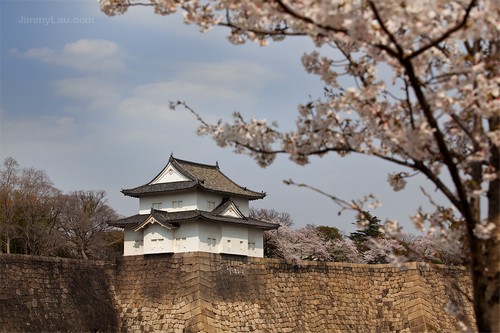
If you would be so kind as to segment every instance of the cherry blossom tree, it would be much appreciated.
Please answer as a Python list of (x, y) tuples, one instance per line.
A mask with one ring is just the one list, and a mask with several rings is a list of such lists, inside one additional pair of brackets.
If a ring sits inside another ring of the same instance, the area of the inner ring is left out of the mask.
[[(293, 221), (289, 213), (285, 212), (279, 212), (273, 209), (259, 208), (250, 207), (250, 211), (249, 216), (253, 218), (278, 224), (282, 227), (289, 228), (293, 226)], [(278, 237), (278, 230), (269, 230), (264, 232), (264, 256), (270, 258), (278, 258), (282, 257), (282, 253), (279, 242)]]
[(282, 226), (291, 227), (294, 223), (289, 213), (285, 212), (279, 212), (273, 209), (259, 208), (250, 207), (250, 217), (261, 220), (280, 224)]
[(295, 229), (290, 226), (281, 225), (277, 230), (270, 231), (266, 231), (265, 238), (265, 253), (266, 257), (283, 259), (289, 263), (299, 265), (302, 260), (323, 261), (331, 261), (333, 258), (330, 252), (331, 242), (323, 240), (316, 226), (310, 225), (301, 228)]
[(341, 262), (360, 263), (366, 263), (365, 259), (361, 253), (358, 250), (355, 243), (350, 239), (346, 237), (346, 238), (339, 239), (332, 241), (329, 247), (329, 251), (331, 255), (333, 261)]
[(440, 243), (441, 239), (437, 237), (433, 238), (426, 236), (405, 235), (400, 243), (402, 247), (404, 247), (407, 252), (406, 256), (409, 261), (419, 261), (450, 265), (463, 265), (464, 261), (463, 252), (457, 251), (449, 251), (448, 246), (444, 246)]
[(328, 251), (332, 240), (324, 236), (327, 234), (330, 236), (335, 228), (321, 227), (317, 227), (313, 225), (308, 225), (302, 228), (297, 229), (293, 228), (293, 221), (289, 213), (285, 212), (279, 212), (273, 209), (259, 208), (261, 209), (250, 207), (250, 217), (278, 224), (279, 229), (269, 230), (264, 232), (264, 255), (269, 258), (280, 258), (290, 263), (299, 264), (301, 260), (317, 260), (324, 261), (333, 259)]
[[(449, 201), (449, 205), (435, 204), (435, 212), (418, 211), (412, 218), (417, 228), (454, 246), (460, 246), (469, 259), (477, 327), (479, 331), (500, 331), (499, 282), (500, 266), (500, 185), (499, 172), (500, 118), (499, 34), (498, 25), (500, 14), (498, 2), (493, 0), (426, 0), (416, 1), (394, 0), (377, 1), (367, 0), (334, 1), (316, 0), (216, 0), (208, 1), (154, 0), (144, 3), (128, 0), (99, 0), (102, 9), (107, 15), (123, 14), (131, 7), (140, 5), (153, 7), (156, 13), (163, 15), (183, 11), (185, 23), (198, 25), (203, 32), (215, 26), (228, 27), (230, 42), (237, 44), (254, 41), (262, 45), (291, 36), (307, 36), (316, 44), (317, 50), (303, 56), (302, 61), (306, 71), (320, 77), (325, 85), (325, 96), (299, 104), (295, 130), (281, 131), (276, 124), (258, 119), (247, 119), (236, 113), (232, 122), (202, 123), (198, 133), (211, 136), (221, 146), (232, 146), (236, 152), (251, 155), (262, 167), (272, 163), (277, 154), (288, 154), (291, 160), (299, 164), (308, 164), (310, 156), (361, 154), (391, 162), (399, 169), (388, 175), (388, 180), (396, 192), (403, 190), (408, 178), (415, 173), (423, 174)], [(334, 195), (328, 195), (341, 207), (363, 211), (364, 200), (347, 201)], [(399, 224), (386, 222), (385, 232), (396, 237), (400, 230)], [(340, 80), (346, 76), (354, 82), (352, 87), (343, 87)], [(187, 104), (173, 102), (172, 107)]]
[(386, 238), (380, 223), (382, 222), (377, 217), (373, 216), (368, 212), (365, 211), (359, 214), (360, 218), (357, 223), (361, 228), (348, 236), (348, 239), (354, 243), (359, 253), (363, 258), (364, 262), (371, 264), (382, 263), (389, 263), (391, 257), (398, 253), (401, 254), (404, 249), (398, 238), (404, 237), (404, 234), (398, 234), (399, 237), (395, 238)]

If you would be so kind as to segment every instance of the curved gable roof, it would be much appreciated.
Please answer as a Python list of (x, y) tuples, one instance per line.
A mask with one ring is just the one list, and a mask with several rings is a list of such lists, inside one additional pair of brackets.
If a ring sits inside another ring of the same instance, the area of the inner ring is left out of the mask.
[(174, 165), (178, 165), (182, 170), (186, 172), (200, 183), (205, 189), (212, 190), (219, 192), (262, 198), (265, 196), (265, 193), (250, 190), (237, 184), (220, 171), (218, 164), (212, 165), (201, 164), (178, 159), (171, 157)]
[[(262, 199), (267, 195), (263, 192), (258, 192), (250, 190), (237, 184), (220, 171), (218, 164), (214, 165), (210, 165), (192, 162), (175, 158), (170, 156), (169, 162), (155, 178), (147, 184), (135, 188), (122, 190), (122, 193), (129, 196), (138, 197), (149, 194), (156, 193), (163, 193), (177, 191), (188, 190), (198, 188), (230, 196), (239, 196), (247, 198), (251, 200)], [(180, 181), (157, 183), (152, 183), (159, 178), (170, 165), (189, 180), (185, 181)]]
[(227, 216), (216, 215), (216, 212), (212, 211), (212, 212), (196, 210), (171, 212), (156, 210), (152, 209), (150, 214), (140, 215), (139, 214), (117, 220), (106, 222), (111, 226), (123, 228), (129, 228), (127, 227), (137, 228), (148, 221), (148, 219), (152, 216), (163, 225), (169, 228), (177, 228), (180, 223), (196, 220), (202, 220), (210, 222), (223, 222), (231, 224), (244, 225), (266, 230), (277, 229), (280, 224), (258, 220), (250, 217), (238, 218)]
[[(246, 219), (246, 218), (243, 213), (239, 210), (237, 206), (230, 198), (225, 198), (221, 203), (221, 204), (211, 211), (211, 214), (215, 216), (228, 216), (235, 215), (231, 217), (234, 217), (241, 218)], [(228, 213), (229, 209), (233, 211), (233, 214)]]

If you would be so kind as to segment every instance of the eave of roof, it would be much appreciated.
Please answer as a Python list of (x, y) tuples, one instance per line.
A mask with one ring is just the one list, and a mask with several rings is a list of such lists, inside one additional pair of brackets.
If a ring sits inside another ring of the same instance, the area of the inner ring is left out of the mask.
[(137, 215), (134, 215), (123, 219), (107, 222), (111, 226), (123, 228), (130, 227), (135, 227), (147, 220), (152, 214), (156, 217), (161, 214), (161, 219), (163, 223), (180, 223), (192, 220), (204, 220), (214, 222), (224, 222), (234, 224), (245, 225), (267, 230), (276, 229), (280, 226), (275, 223), (262, 221), (248, 217), (243, 219), (226, 216), (214, 215), (212, 212), (195, 210), (171, 212), (152, 210), (151, 214)]
[[(267, 193), (253, 191), (241, 186), (237, 184), (221, 172), (217, 164), (215, 166), (203, 164), (177, 159), (171, 156), (168, 164), (172, 164), (178, 171), (191, 180), (175, 182), (150, 184), (158, 175), (149, 183), (135, 188), (127, 189), (122, 189), (122, 193), (127, 196), (138, 197), (146, 195), (168, 193), (173, 191), (177, 192), (192, 189), (200, 189), (221, 194), (225, 196), (237, 196), (246, 198), (250, 200), (263, 199)], [(166, 167), (159, 173), (161, 174)]]
[(143, 185), (135, 188), (129, 189), (122, 189), (122, 194), (133, 197), (140, 197), (144, 195), (159, 194), (171, 192), (187, 191), (193, 189), (197, 187), (197, 183), (194, 181), (181, 181), (179, 182), (161, 183), (149, 185), (150, 184)]
[[(140, 223), (136, 226), (134, 231), (138, 231), (139, 229), (144, 228), (147, 224), (152, 223), (157, 223), (164, 227), (165, 228), (170, 230), (175, 229), (179, 227), (178, 223), (170, 221), (169, 221), (167, 217), (166, 218), (167, 212), (158, 210), (152, 210), (151, 212), (145, 220), (141, 223)], [(155, 222), (151, 222), (152, 219)]]
[(107, 222), (108, 225), (115, 227), (123, 228), (129, 226), (134, 226), (143, 223), (150, 215), (151, 214), (143, 215), (136, 214), (136, 215), (131, 216), (124, 218), (116, 220), (108, 221)]

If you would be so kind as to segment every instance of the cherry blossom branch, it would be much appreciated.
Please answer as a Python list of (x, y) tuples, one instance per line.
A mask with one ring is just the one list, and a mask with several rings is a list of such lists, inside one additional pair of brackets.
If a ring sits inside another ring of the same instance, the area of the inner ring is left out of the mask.
[[(329, 198), (336, 204), (341, 208), (338, 215), (340, 215), (342, 211), (347, 210), (352, 210), (361, 214), (366, 210), (363, 208), (362, 201), (357, 202), (353, 200), (353, 201), (349, 202), (326, 192), (320, 189), (310, 185), (303, 183), (296, 183), (291, 179), (282, 181), (287, 185), (292, 185), (297, 187), (306, 188)], [(373, 195), (369, 195), (366, 199), (371, 199), (376, 201), (375, 197)], [(378, 201), (374, 204), (378, 206)]]
[(477, 0), (472, 0), (469, 4), (465, 10), (464, 16), (462, 18), (460, 22), (453, 27), (450, 28), (439, 37), (432, 41), (430, 43), (406, 56), (406, 59), (410, 60), (418, 56), (429, 49), (436, 46), (440, 43), (447, 39), (454, 33), (460, 30), (466, 25), (472, 10), (477, 4)]
[[(430, 126), (433, 130), (433, 134), (444, 162), (449, 172), (456, 189), (458, 197), (457, 203), (460, 204), (457, 207), (462, 214), (465, 220), (466, 227), (470, 249), (471, 259), (472, 281), (475, 286), (479, 283), (477, 279), (481, 276), (481, 260), (480, 254), (482, 252), (480, 239), (476, 238), (474, 232), (477, 221), (472, 210), (474, 208), (469, 204), (467, 194), (461, 179), (457, 166), (453, 160), (442, 133), (434, 116), (431, 108), (424, 94), (410, 59), (399, 58), (402, 63), (423, 113)], [(476, 292), (474, 295), (475, 312), (479, 314), (480, 310), (478, 307), (480, 302), (477, 298), (480, 295)]]
[(287, 27), (279, 29), (269, 30), (261, 30), (253, 28), (246, 27), (242, 27), (238, 25), (233, 23), (230, 19), (226, 19), (226, 22), (220, 22), (216, 25), (223, 27), (233, 29), (238, 32), (250, 32), (260, 36), (307, 36), (307, 34), (303, 32), (297, 31), (289, 31)]
[(404, 51), (400, 45), (399, 44), (395, 37), (389, 30), (380, 16), (380, 15), (375, 5), (372, 1), (368, 1), (368, 3), (377, 21), (387, 36), (391, 41), (395, 48), (396, 48), (397, 52), (387, 46), (386, 46), (382, 44), (377, 44), (378, 47), (383, 49), (389, 53), (390, 54), (396, 57), (400, 57), (404, 55)]
[(456, 114), (454, 114), (450, 113), (449, 115), (451, 119), (455, 120), (454, 121), (461, 130), (466, 134), (476, 147), (480, 144), (474, 136), (460, 120)]
[(178, 101), (170, 101), (169, 104), (169, 109), (173, 111), (175, 111), (178, 106), (182, 106), (183, 108), (187, 110), (196, 117), (197, 121), (199, 121), (202, 125), (207, 127), (211, 127), (213, 125), (208, 124), (201, 116), (184, 101), (176, 100)]
[[(328, 147), (307, 152), (309, 156), (321, 156), (330, 152), (345, 153), (356, 153), (369, 156), (371, 155), (386, 161), (419, 171), (426, 175), (427, 178), (436, 185), (436, 186), (450, 201), (454, 205), (458, 208), (459, 207), (459, 203), (456, 197), (440, 178), (435, 175), (423, 162), (419, 161), (410, 162), (405, 160), (398, 159), (394, 157), (384, 155), (374, 152), (369, 153), (354, 149), (348, 146), (338, 146), (336, 147)], [(252, 145), (234, 140), (232, 143), (236, 146), (242, 147), (257, 154), (268, 155), (273, 155), (287, 153), (287, 151), (283, 149), (266, 149), (262, 147), (256, 147)], [(214, 125), (211, 125), (204, 120), (203, 117), (183, 101), (176, 101), (174, 102), (170, 102), (170, 109), (175, 109), (176, 107), (181, 106), (193, 114), (202, 125), (207, 128), (213, 128)], [(244, 122), (240, 115), (240, 119)], [(276, 130), (275, 134), (279, 134)]]
[[(299, 116), (294, 131), (282, 132), (264, 120), (252, 119), (246, 120), (238, 114), (234, 115), (233, 123), (221, 122), (211, 125), (183, 102), (172, 103), (170, 107), (183, 106), (201, 122), (197, 134), (211, 136), (219, 146), (230, 146), (238, 153), (247, 153), (262, 166), (270, 165), (277, 154), (287, 154), (297, 164), (307, 164), (311, 156), (335, 152), (342, 156), (351, 152), (376, 157), (423, 174), (449, 201), (460, 213), (460, 218), (451, 207), (440, 207), (434, 214), (415, 215), (412, 219), (416, 226), (428, 221), (441, 241), (463, 246), (469, 254), (478, 332), (498, 330), (498, 280), (500, 209), (498, 204), (500, 196), (500, 129), (498, 75), (498, 54), (500, 47), (497, 22), (498, 4), (493, 0), (466, 0), (434, 1), (424, 4), (418, 1), (376, 0), (345, 1), (341, 2), (305, 0), (244, 1), (154, 0), (149, 4), (125, 0), (99, 0), (102, 10), (109, 15), (123, 14), (128, 6), (154, 6), (156, 13), (164, 15), (180, 10), (185, 14), (185, 23), (198, 25), (203, 32), (218, 25), (230, 28), (229, 40), (236, 45), (252, 40), (264, 45), (271, 39), (278, 40), (286, 36), (309, 36), (319, 49), (301, 57), (305, 70), (320, 77), (326, 87), (324, 97), (299, 107)], [(291, 185), (309, 188), (330, 198), (343, 209), (360, 209), (360, 202), (343, 200), (319, 189), (290, 181)], [(403, 189), (408, 172), (390, 173), (388, 180), (395, 191)], [(482, 220), (479, 193), (487, 187), (488, 217)], [(345, 75), (354, 81), (353, 88), (342, 89), (346, 82), (338, 79)], [(462, 218), (464, 228), (446, 228)], [(328, 53), (318, 47), (326, 44), (337, 49)], [(391, 85), (382, 68), (392, 72), (393, 80)], [(447, 174), (439, 177), (444, 166)], [(402, 93), (394, 93), (401, 87)]]
[(423, 173), (429, 180), (433, 182), (436, 186), (450, 201), (458, 210), (460, 205), (459, 199), (456, 196), (444, 183), (438, 176), (427, 167), (426, 167), (422, 161), (415, 161), (415, 168)]
[[(350, 68), (357, 68), (358, 66), (357, 62), (353, 59), (351, 55), (336, 41), (334, 41), (336, 47), (342, 54), (348, 62), (349, 64), (349, 68), (352, 73), (356, 72)], [(355, 74), (355, 78), (359, 78), (360, 79), (362, 84), (366, 87), (368, 83), (366, 81), (361, 72), (360, 74), (356, 75)]]
[(410, 122), (412, 129), (415, 129), (416, 127), (415, 125), (414, 114), (410, 97), (410, 93), (409, 86), (407, 79), (403, 79), (403, 80), (405, 87), (404, 89), (406, 97), (406, 101), (407, 107), (409, 112)]
[(419, 81), (414, 71), (413, 65), (410, 60), (400, 58), (400, 60), (405, 69), (414, 92), (424, 115), (428, 123), (433, 130), (433, 134), (444, 162), (447, 167), (458, 194), (459, 199), (457, 208), (459, 209), (467, 220), (472, 218), (472, 214), (468, 205), (467, 195), (463, 186), (459, 172), (446, 143), (446, 142), (432, 111), (423, 92)]
[[(317, 155), (321, 156), (329, 152), (337, 152), (346, 153), (351, 152), (366, 155), (372, 155), (386, 161), (390, 162), (419, 171), (426, 175), (429, 180), (433, 182), (440, 191), (458, 208), (459, 204), (456, 197), (442, 181), (427, 167), (420, 161), (414, 161), (413, 163), (376, 153), (371, 153), (371, 154), (361, 151), (359, 151), (347, 146), (340, 147), (332, 147), (315, 150), (308, 153), (309, 156)], [(262, 147), (256, 147), (249, 144), (236, 141), (233, 141), (233, 144), (244, 148), (255, 153), (266, 155), (274, 155), (283, 153), (287, 153), (287, 151), (280, 149), (269, 150)], [(212, 127), (213, 125), (208, 124), (200, 115), (184, 102), (179, 101), (175, 102), (171, 102), (170, 107), (175, 109), (176, 106), (182, 106), (194, 115), (201, 124), (206, 127)], [(299, 184), (303, 187), (307, 187), (314, 190), (319, 193), (326, 195), (344, 208), (345, 208), (346, 201), (338, 201), (341, 200), (320, 190), (304, 184)], [(291, 182), (288, 184), (296, 184)]]
[(317, 27), (328, 31), (332, 31), (338, 33), (347, 34), (347, 30), (345, 29), (340, 29), (325, 25), (319, 23), (315, 21), (310, 18), (300, 14), (295, 11), (287, 5), (281, 0), (276, 0), (276, 2), (284, 12), (290, 15), (295, 18)]

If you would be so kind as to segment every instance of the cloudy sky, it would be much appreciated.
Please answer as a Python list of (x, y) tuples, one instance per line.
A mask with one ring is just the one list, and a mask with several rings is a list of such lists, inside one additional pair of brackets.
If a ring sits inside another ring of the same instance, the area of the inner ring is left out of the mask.
[(196, 136), (197, 120), (187, 112), (169, 110), (168, 101), (184, 100), (209, 121), (227, 118), (236, 110), (246, 116), (276, 120), (282, 129), (292, 129), (297, 113), (297, 105), (322, 95), (322, 85), (319, 79), (304, 72), (300, 62), (302, 53), (315, 49), (308, 40), (298, 38), (264, 47), (256, 45), (233, 46), (225, 38), (227, 31), (218, 28), (202, 35), (195, 26), (185, 26), (179, 16), (165, 17), (154, 15), (151, 8), (134, 8), (124, 16), (108, 17), (101, 13), (96, 1), (33, 1), (1, 0), (0, 5), (1, 26), (0, 159), (12, 156), (24, 167), (33, 167), (45, 170), (56, 186), (64, 191), (104, 189), (107, 193), (109, 204), (124, 216), (138, 212), (138, 202), (121, 194), (119, 190), (146, 184), (163, 168), (172, 152), (179, 158), (213, 165), (217, 160), (223, 172), (242, 186), (269, 193), (265, 199), (253, 202), (255, 207), (289, 212), (298, 227), (309, 223), (333, 226), (348, 232), (354, 230), (352, 214), (337, 215), (338, 210), (329, 199), (306, 190), (285, 185), (281, 180), (291, 178), (297, 182), (304, 182), (346, 199), (356, 198), (369, 193), (376, 193), (384, 206), (371, 212), (382, 220), (389, 218), (400, 221), (408, 231), (413, 232), (408, 216), (423, 202), (419, 193), (419, 183), (409, 183), (409, 191), (393, 193), (386, 181), (388, 172), (402, 171), (396, 167), (376, 160), (358, 157), (341, 158), (334, 155), (312, 159), (312, 163), (304, 167), (295, 165), (283, 155), (270, 167), (262, 169), (250, 158), (219, 147), (209, 138)]

